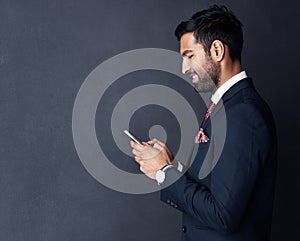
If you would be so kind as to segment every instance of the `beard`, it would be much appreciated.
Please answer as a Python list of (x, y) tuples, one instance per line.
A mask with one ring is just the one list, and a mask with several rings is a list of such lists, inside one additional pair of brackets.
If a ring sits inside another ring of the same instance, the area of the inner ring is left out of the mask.
[(200, 72), (202, 73), (202, 75), (199, 73), (195, 72), (194, 74), (196, 74), (198, 78), (198, 82), (197, 82), (193, 84), (195, 91), (199, 93), (202, 92), (202, 93), (209, 92), (213, 93), (216, 89), (220, 81), (219, 79), (220, 73), (220, 68), (215, 64), (210, 56), (208, 56), (205, 65)]

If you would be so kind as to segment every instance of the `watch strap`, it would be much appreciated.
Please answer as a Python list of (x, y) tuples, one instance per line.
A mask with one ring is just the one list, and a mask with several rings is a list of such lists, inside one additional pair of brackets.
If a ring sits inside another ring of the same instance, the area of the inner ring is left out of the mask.
[(171, 164), (168, 164), (166, 165), (162, 168), (161, 169), (162, 171), (166, 173), (167, 170), (175, 166)]

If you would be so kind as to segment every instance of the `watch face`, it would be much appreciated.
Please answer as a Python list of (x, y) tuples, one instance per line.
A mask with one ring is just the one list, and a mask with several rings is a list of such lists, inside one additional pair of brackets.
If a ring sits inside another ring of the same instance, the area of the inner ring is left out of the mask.
[(165, 178), (165, 172), (161, 171), (163, 170), (158, 170), (156, 173), (156, 177), (155, 175), (156, 180), (159, 184), (163, 182), (164, 182)]

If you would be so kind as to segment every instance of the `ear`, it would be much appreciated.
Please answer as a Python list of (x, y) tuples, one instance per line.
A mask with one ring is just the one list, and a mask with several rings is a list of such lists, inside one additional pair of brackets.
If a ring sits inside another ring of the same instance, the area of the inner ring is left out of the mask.
[(222, 61), (225, 55), (225, 45), (219, 40), (214, 40), (211, 46), (210, 52), (211, 54), (212, 59), (217, 62), (218, 62)]

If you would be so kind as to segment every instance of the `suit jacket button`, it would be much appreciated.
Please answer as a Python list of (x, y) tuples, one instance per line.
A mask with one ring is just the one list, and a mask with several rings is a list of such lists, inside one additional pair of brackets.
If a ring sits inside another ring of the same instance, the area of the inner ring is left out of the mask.
[(169, 205), (171, 201), (168, 199), (167, 202)]
[(183, 226), (182, 228), (182, 232), (185, 233), (186, 233), (186, 226)]
[(174, 206), (174, 202), (171, 201), (170, 204), (172, 206)]
[(177, 208), (179, 206), (176, 204), (174, 204), (174, 208)]

